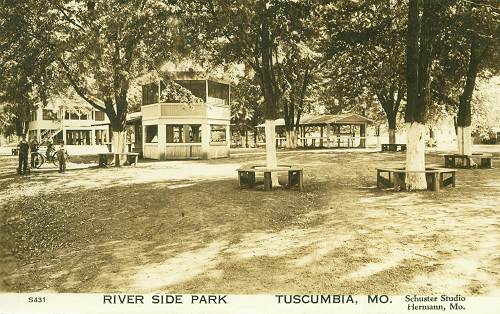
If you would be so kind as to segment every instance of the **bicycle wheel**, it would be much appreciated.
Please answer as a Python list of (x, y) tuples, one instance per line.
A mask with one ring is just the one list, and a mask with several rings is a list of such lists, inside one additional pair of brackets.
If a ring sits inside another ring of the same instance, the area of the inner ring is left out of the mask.
[(45, 161), (43, 155), (39, 154), (41, 153), (36, 153), (32, 156), (33, 162), (34, 169), (35, 168), (40, 168)]
[(54, 166), (56, 167), (60, 166), (59, 165), (57, 157), (57, 151), (56, 151), (52, 153), (51, 156), (51, 160)]

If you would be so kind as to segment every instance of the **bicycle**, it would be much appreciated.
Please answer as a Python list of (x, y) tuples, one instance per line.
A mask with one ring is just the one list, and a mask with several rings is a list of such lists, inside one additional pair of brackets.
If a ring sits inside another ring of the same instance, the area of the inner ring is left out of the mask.
[(54, 152), (50, 152), (48, 156), (44, 156), (46, 155), (39, 153), (41, 152), (36, 152), (32, 153), (33, 166), (38, 169), (39, 168), (46, 162), (52, 162), (52, 164), (56, 167), (58, 167), (57, 151), (52, 151)]

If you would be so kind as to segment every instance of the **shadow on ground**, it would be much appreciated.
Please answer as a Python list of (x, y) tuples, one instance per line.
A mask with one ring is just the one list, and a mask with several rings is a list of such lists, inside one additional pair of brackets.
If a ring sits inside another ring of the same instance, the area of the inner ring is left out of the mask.
[[(2, 193), (1, 240), (5, 245), (1, 253), (2, 291), (31, 291), (84, 292), (119, 291), (197, 293), (269, 293), (278, 292), (362, 294), (378, 293), (393, 294), (409, 293), (436, 294), (497, 295), (500, 278), (500, 227), (498, 216), (500, 201), (499, 170), (459, 170), (456, 188), (441, 192), (397, 193), (375, 189), (375, 167), (400, 164), (405, 160), (402, 153), (313, 153), (302, 152), (281, 155), (280, 162), (305, 164), (307, 191), (303, 193), (278, 189), (272, 193), (238, 189), (235, 168), (255, 157), (243, 157), (205, 162), (167, 162), (145, 163), (135, 168), (86, 169), (61, 175), (47, 173), (21, 178), (0, 172)], [(439, 164), (442, 157), (430, 155), (427, 162)]]

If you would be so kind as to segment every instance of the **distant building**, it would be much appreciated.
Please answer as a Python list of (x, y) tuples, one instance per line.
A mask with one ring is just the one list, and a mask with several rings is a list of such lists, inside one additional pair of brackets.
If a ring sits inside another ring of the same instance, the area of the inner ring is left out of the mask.
[(51, 99), (45, 107), (39, 106), (36, 110), (32, 112), (29, 123), (28, 133), (29, 139), (36, 138), (41, 144), (46, 143), (51, 140), (56, 144), (62, 141), (69, 146), (105, 146), (110, 143), (109, 121), (105, 113), (94, 108), (82, 99), (75, 97)]
[[(334, 115), (330, 114), (314, 115), (306, 115), (300, 119), (299, 127), (297, 131), (298, 135), (298, 145), (302, 147), (320, 147), (331, 148), (335, 147), (339, 148), (343, 147), (348, 148), (358, 147), (362, 148), (366, 148), (366, 127), (374, 122), (370, 119), (355, 113), (345, 113)], [(284, 146), (286, 140), (285, 135), (285, 120), (283, 118), (275, 120), (276, 136), (277, 146), (280, 147)], [(263, 129), (260, 133), (263, 133), (264, 123), (256, 127)]]

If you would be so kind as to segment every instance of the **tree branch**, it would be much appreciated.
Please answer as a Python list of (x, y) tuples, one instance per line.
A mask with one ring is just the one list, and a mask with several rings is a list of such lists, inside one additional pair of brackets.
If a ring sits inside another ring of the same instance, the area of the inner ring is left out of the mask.
[(64, 70), (65, 74), (73, 88), (74, 88), (76, 93), (86, 101), (93, 107), (101, 111), (108, 113), (106, 109), (103, 107), (99, 105), (88, 96), (85, 93), (83, 89), (78, 83), (71, 73), (71, 71), (67, 64), (65, 63), (63, 59), (59, 57), (57, 60), (60, 63)]

